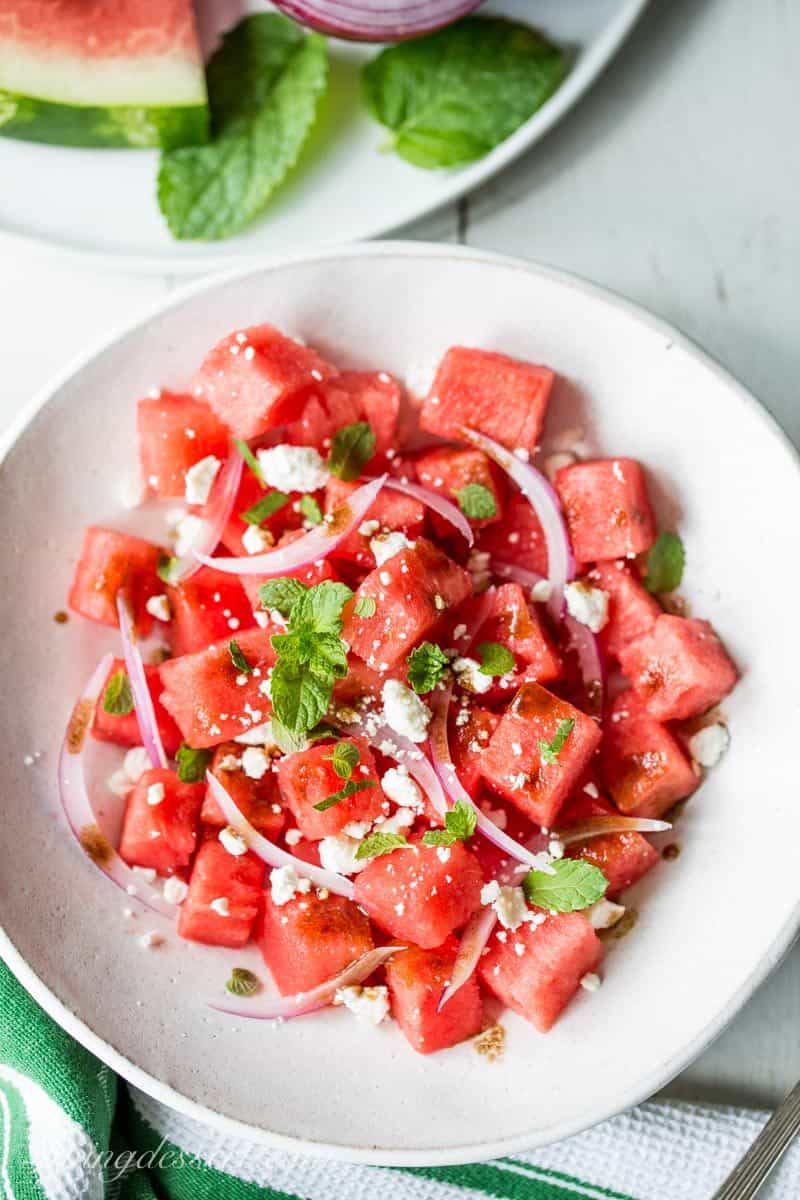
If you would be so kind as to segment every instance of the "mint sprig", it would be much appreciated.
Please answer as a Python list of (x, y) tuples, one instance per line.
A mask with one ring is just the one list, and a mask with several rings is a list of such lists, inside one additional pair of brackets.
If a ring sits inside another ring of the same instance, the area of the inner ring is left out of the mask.
[(342, 583), (327, 580), (298, 594), (290, 609), (286, 634), (274, 634), (270, 640), (278, 658), (272, 672), (270, 691), (274, 713), (281, 724), (291, 733), (297, 735), (313, 729), (324, 716), (330, 703), (334, 682), (348, 673), (347, 648), (341, 638), (343, 605), (352, 597), (352, 590)]
[(258, 526), (285, 506), (289, 502), (290, 496), (274, 488), (249, 508), (240, 514), (242, 520), (247, 523)]
[(347, 741), (342, 741), (337, 743), (331, 754), (325, 757), (331, 762), (336, 774), (342, 779), (349, 780), (360, 758), (358, 747), (354, 743)]
[(284, 618), (288, 618), (294, 605), (307, 589), (306, 585), (298, 580), (291, 577), (279, 577), (268, 580), (259, 589), (259, 598), (264, 609), (279, 612)]
[(343, 427), (337, 431), (333, 438), (327, 465), (330, 472), (341, 480), (351, 482), (359, 478), (363, 468), (375, 453), (376, 437), (368, 422), (357, 422)]
[(134, 708), (133, 696), (129, 678), (126, 671), (121, 669), (113, 674), (108, 681), (103, 697), (103, 711), (111, 715), (126, 716), (133, 712)]
[(675, 532), (663, 531), (647, 554), (647, 564), (644, 582), (646, 589), (652, 593), (667, 593), (675, 590), (681, 584), (685, 563), (685, 551), (681, 538)]
[(377, 603), (374, 597), (370, 596), (362, 596), (357, 599), (354, 608), (354, 612), (356, 616), (363, 618), (369, 618), (375, 615), (377, 608)]
[(233, 666), (239, 671), (244, 674), (251, 674), (253, 669), (241, 649), (238, 643), (235, 639), (230, 639), (228, 647), (230, 656)]
[(184, 783), (199, 783), (205, 779), (206, 772), (213, 756), (213, 751), (209, 749), (195, 749), (184, 743), (179, 747), (176, 757), (177, 772), (179, 780)]
[(323, 812), (336, 805), (345, 799), (364, 790), (375, 786), (375, 782), (370, 780), (356, 781), (350, 780), (338, 791), (329, 796), (321, 802), (314, 805), (315, 811)]
[(548, 765), (559, 765), (559, 755), (574, 727), (575, 723), (575, 718), (570, 718), (559, 721), (555, 735), (549, 742), (540, 738), (538, 746), (542, 762)]
[(494, 493), (483, 484), (472, 483), (464, 486), (455, 493), (458, 504), (462, 512), (468, 519), (479, 520), (492, 518), (497, 515), (497, 506)]
[(307, 522), (312, 525), (317, 525), (322, 522), (323, 516), (317, 500), (310, 494), (303, 495), (299, 502), (299, 510)]
[(516, 665), (514, 655), (507, 647), (500, 643), (487, 641), (478, 644), (476, 649), (480, 662), (480, 673), (495, 677), (503, 676), (514, 670)]
[(425, 845), (443, 847), (451, 846), (455, 841), (466, 841), (474, 834), (477, 822), (477, 815), (474, 808), (462, 800), (458, 800), (452, 808), (445, 813), (445, 829), (430, 830), (424, 833), (422, 840)]
[(559, 912), (572, 912), (587, 908), (602, 898), (608, 888), (608, 881), (599, 868), (581, 859), (564, 858), (551, 863), (553, 874), (532, 870), (524, 877), (522, 884), (526, 897), (530, 903), (547, 910)]
[(368, 858), (375, 858), (391, 852), (397, 849), (408, 847), (408, 842), (402, 834), (376, 832), (364, 839), (356, 850), (355, 859), (360, 860)]
[(250, 470), (262, 487), (266, 487), (266, 483), (261, 466), (256, 457), (246, 442), (240, 439), (233, 439), (234, 445), (240, 455)]
[(415, 692), (420, 695), (428, 693), (433, 690), (449, 669), (450, 662), (448, 658), (438, 645), (428, 642), (423, 642), (412, 651), (407, 660), (408, 681)]

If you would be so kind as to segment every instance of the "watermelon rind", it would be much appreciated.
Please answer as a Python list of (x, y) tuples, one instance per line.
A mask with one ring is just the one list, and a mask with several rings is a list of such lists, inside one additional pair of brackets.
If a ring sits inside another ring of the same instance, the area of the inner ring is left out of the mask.
[(105, 106), (68, 104), (0, 90), (0, 135), (23, 140), (71, 147), (98, 148), (160, 148), (168, 149), (206, 142), (208, 135), (208, 111), (206, 103), (156, 106), (126, 105)]

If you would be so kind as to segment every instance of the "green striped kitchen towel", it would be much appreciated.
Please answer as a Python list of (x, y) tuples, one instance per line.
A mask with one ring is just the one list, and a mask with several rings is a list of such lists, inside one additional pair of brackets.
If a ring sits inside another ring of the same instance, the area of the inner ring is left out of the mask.
[[(764, 1113), (653, 1102), (561, 1143), (531, 1154), (475, 1165), (411, 1170), (354, 1165), (270, 1150), (192, 1121), (120, 1082), (109, 1069), (62, 1031), (36, 1004), (0, 962), (0, 1186), (4, 1200), (481, 1200), (486, 1197), (509, 1200), (707, 1200), (765, 1121)], [(800, 1150), (791, 1150), (763, 1196), (772, 1200), (800, 1196)]]

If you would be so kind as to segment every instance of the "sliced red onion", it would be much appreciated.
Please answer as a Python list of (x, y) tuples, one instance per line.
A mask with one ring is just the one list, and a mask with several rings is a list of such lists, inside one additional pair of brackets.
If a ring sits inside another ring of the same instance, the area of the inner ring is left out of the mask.
[(328, 1007), (334, 1000), (338, 989), (358, 984), (368, 978), (394, 954), (405, 949), (405, 946), (393, 944), (374, 948), (355, 960), (337, 975), (306, 992), (288, 996), (266, 998), (260, 1002), (244, 999), (240, 1000), (210, 1001), (210, 1007), (227, 1014), (263, 1020), (287, 1020)]
[(142, 741), (154, 768), (166, 768), (168, 764), (157, 723), (154, 707), (146, 676), (144, 665), (137, 643), (129, 601), (126, 593), (122, 589), (117, 595), (117, 607), (125, 664), (133, 696), (135, 713)]
[(469, 522), (458, 506), (445, 498), (435, 491), (422, 485), (404, 481), (388, 476), (385, 487), (400, 492), (419, 501), (436, 513), (455, 528), (465, 539), (470, 547), (474, 544), (474, 534)]
[(300, 877), (308, 878), (316, 888), (324, 888), (352, 900), (354, 888), (350, 880), (336, 873), (306, 862), (282, 849), (258, 832), (248, 821), (220, 781), (209, 770), (206, 777), (210, 788), (229, 825), (236, 830), (254, 853), (272, 868), (292, 867)]
[(170, 568), (170, 583), (176, 583), (188, 579), (199, 569), (204, 555), (210, 555), (218, 544), (230, 518), (239, 491), (244, 463), (239, 453), (231, 453), (216, 478), (202, 521), (202, 531), (196, 545)]
[(647, 833), (651, 834), (665, 832), (672, 828), (669, 822), (654, 819), (631, 817), (615, 813), (607, 815), (590, 818), (570, 826), (564, 830), (554, 832), (553, 836), (566, 846), (581, 841), (608, 834), (632, 832)]
[(73, 709), (59, 756), (58, 779), (60, 798), (69, 825), (80, 846), (96, 867), (124, 892), (158, 913), (175, 918), (178, 910), (121, 858), (102, 832), (90, 799), (85, 773), (84, 754), (96, 704), (114, 658), (108, 653), (100, 662), (87, 683)]
[(545, 577), (529, 569), (513, 563), (508, 563), (492, 558), (490, 565), (492, 575), (504, 580), (508, 580), (519, 583), (523, 587), (532, 590), (536, 585), (546, 581)]
[(442, 819), (449, 806), (440, 781), (430, 761), (421, 747), (383, 723), (379, 713), (365, 712), (358, 723), (339, 724), (339, 728), (349, 736), (364, 736), (371, 746), (385, 756), (393, 759), (406, 768), (410, 777), (414, 779), (430, 801), (434, 809)]
[(599, 717), (603, 713), (605, 690), (605, 671), (602, 653), (598, 639), (588, 627), (568, 614), (564, 615), (564, 623), (569, 635), (571, 645), (577, 655), (580, 671), (586, 694), (587, 710), (590, 714)]
[(452, 997), (472, 976), (497, 920), (497, 916), (492, 906), (480, 908), (470, 919), (463, 932), (449, 982), (443, 991), (437, 1005), (437, 1012), (441, 1011), (444, 1006)]
[(548, 558), (548, 577), (552, 589), (547, 604), (554, 618), (559, 619), (564, 609), (564, 587), (574, 574), (574, 559), (558, 496), (544, 476), (535, 468), (484, 434), (468, 428), (462, 428), (463, 436), (494, 460), (515, 482), (534, 510), (544, 533)]
[(384, 475), (361, 486), (324, 521), (303, 536), (282, 547), (254, 556), (210, 558), (205, 554), (196, 554), (199, 562), (223, 572), (238, 575), (262, 575), (268, 577), (281, 576), (308, 566), (326, 557), (360, 524), (388, 478)]
[(355, 0), (276, 0), (277, 7), (296, 20), (322, 32), (345, 39), (378, 42), (398, 41), (423, 34), (442, 27), (469, 13), (477, 7), (479, 0), (417, 0), (416, 4), (403, 0), (384, 0), (380, 6)]

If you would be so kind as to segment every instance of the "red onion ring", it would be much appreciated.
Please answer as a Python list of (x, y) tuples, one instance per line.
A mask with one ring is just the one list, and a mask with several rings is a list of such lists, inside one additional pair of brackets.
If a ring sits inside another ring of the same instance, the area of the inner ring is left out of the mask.
[(458, 19), (476, 8), (479, 0), (426, 0), (416, 3), (405, 3), (401, 0), (394, 4), (386, 2), (381, 6), (338, 0), (277, 0), (277, 7), (296, 20), (321, 32), (350, 40), (381, 41), (395, 41), (433, 31)]
[(243, 1000), (238, 1004), (234, 1001), (210, 1002), (210, 1007), (226, 1014), (263, 1020), (287, 1020), (313, 1012), (329, 1006), (340, 988), (355, 985), (366, 979), (395, 953), (406, 949), (400, 945), (388, 945), (375, 948), (356, 959), (337, 975), (306, 992), (294, 995), (266, 999), (261, 1004)]
[(239, 453), (231, 453), (221, 470), (213, 486), (212, 493), (202, 520), (203, 524), (202, 536), (198, 545), (176, 562), (170, 572), (170, 583), (176, 583), (188, 579), (201, 567), (201, 555), (210, 555), (218, 544), (229, 520), (239, 491), (244, 463)]
[(536, 469), (484, 434), (462, 426), (463, 436), (494, 460), (517, 485), (534, 510), (544, 533), (548, 558), (548, 575), (552, 590), (547, 605), (554, 618), (559, 620), (564, 608), (564, 587), (574, 574), (575, 564), (558, 496), (544, 476)]
[(391, 477), (387, 477), (385, 487), (394, 490), (416, 499), (436, 513), (455, 528), (464, 538), (470, 547), (474, 544), (474, 533), (466, 517), (456, 505), (435, 491), (422, 485), (404, 481)]
[(137, 721), (143, 744), (154, 768), (167, 768), (168, 762), (159, 731), (152, 698), (147, 681), (144, 665), (137, 643), (128, 597), (123, 589), (117, 595), (117, 608), (126, 670), (130, 681)]
[(343, 876), (302, 860), (279, 847), (261, 834), (250, 824), (220, 781), (208, 770), (206, 777), (210, 788), (228, 824), (242, 837), (252, 851), (268, 865), (273, 868), (292, 867), (298, 875), (309, 879), (316, 888), (323, 888), (352, 900), (354, 890), (352, 882)]
[(281, 576), (308, 566), (328, 556), (361, 522), (388, 478), (384, 475), (372, 480), (355, 491), (346, 502), (332, 512), (333, 521), (324, 521), (302, 536), (289, 544), (258, 555), (242, 557), (209, 557), (205, 554), (195, 554), (199, 562), (222, 572), (237, 575), (262, 575), (268, 577)]
[(128, 865), (110, 844), (100, 830), (97, 815), (92, 807), (85, 776), (84, 752), (96, 704), (114, 657), (108, 653), (101, 660), (83, 690), (73, 709), (60, 752), (58, 767), (58, 784), (61, 803), (70, 828), (78, 843), (96, 867), (124, 892), (160, 914), (174, 918), (178, 910)]
[(654, 819), (630, 817), (619, 814), (611, 814), (586, 819), (571, 826), (564, 830), (553, 832), (553, 837), (566, 846), (581, 841), (608, 834), (634, 832), (655, 834), (668, 831), (673, 826), (668, 822)]

